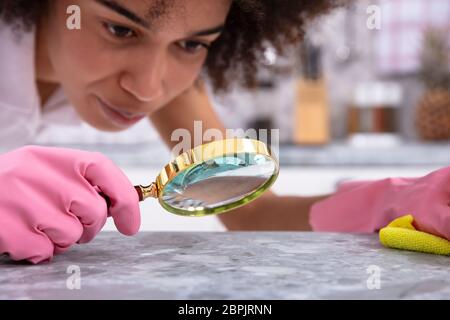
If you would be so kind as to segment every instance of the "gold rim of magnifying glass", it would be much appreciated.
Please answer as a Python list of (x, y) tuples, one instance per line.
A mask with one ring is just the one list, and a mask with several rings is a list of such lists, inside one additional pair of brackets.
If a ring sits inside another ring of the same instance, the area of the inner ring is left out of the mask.
[[(250, 196), (244, 199), (242, 204), (233, 203), (232, 208), (237, 207), (246, 203), (257, 197), (274, 182), (278, 174), (279, 168), (278, 161), (271, 152), (265, 143), (258, 140), (243, 138), (228, 139), (215, 141), (198, 146), (188, 151), (183, 153), (166, 165), (157, 177), (155, 182), (148, 186), (137, 186), (135, 187), (139, 194), (141, 202), (148, 198), (158, 198), (160, 203), (165, 209), (178, 214), (187, 215), (184, 210), (174, 208), (167, 205), (161, 200), (161, 195), (166, 185), (172, 181), (178, 174), (193, 166), (215, 159), (222, 156), (230, 156), (244, 153), (255, 154), (259, 154), (270, 158), (274, 161), (276, 168), (273, 176), (265, 183), (261, 186)], [(214, 209), (209, 209), (207, 214), (211, 214)], [(202, 214), (199, 212), (195, 212), (196, 217)], [(226, 210), (226, 205), (219, 210)]]

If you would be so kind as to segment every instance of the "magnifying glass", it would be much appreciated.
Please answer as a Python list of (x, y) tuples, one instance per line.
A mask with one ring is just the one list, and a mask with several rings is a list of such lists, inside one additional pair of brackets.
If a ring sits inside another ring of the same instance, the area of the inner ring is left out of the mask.
[(277, 160), (266, 145), (262, 141), (244, 138), (235, 138), (216, 141), (202, 145), (181, 154), (164, 167), (153, 183), (148, 186), (135, 186), (140, 201), (150, 198), (157, 198), (162, 207), (172, 213), (184, 216), (204, 216), (222, 213), (244, 205), (257, 198), (273, 184), (278, 176), (279, 170), (279, 165)]

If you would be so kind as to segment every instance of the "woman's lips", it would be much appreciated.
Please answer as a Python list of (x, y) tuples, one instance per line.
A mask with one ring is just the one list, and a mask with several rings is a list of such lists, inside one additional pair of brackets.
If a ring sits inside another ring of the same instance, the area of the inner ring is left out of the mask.
[(110, 119), (114, 123), (122, 127), (128, 127), (135, 124), (147, 116), (147, 114), (135, 114), (120, 110), (111, 106), (107, 103), (101, 99), (97, 97), (97, 100), (99, 104), (101, 109), (106, 117)]

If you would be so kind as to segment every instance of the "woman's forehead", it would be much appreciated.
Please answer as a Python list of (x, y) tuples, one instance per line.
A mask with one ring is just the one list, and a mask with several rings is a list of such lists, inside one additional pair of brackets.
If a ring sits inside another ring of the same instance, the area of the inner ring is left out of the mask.
[(173, 0), (139, 0), (140, 4), (141, 12), (145, 18), (151, 21), (156, 20), (169, 14), (173, 14), (178, 11), (182, 11), (185, 5), (185, 1)]
[(169, 24), (183, 25), (184, 29), (191, 31), (195, 31), (199, 28), (210, 27), (223, 23), (226, 18), (232, 0), (139, 0), (135, 1), (115, 0), (93, 0), (104, 6), (138, 23), (156, 31), (161, 28), (167, 28)]

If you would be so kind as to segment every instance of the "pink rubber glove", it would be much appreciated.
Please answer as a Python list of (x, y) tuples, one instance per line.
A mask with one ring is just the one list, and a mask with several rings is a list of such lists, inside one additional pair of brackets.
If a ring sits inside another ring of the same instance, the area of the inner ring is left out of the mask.
[[(35, 264), (52, 259), (53, 255), (65, 252), (72, 244), (90, 242), (103, 227), (108, 216), (112, 216), (119, 231), (126, 235), (132, 235), (138, 232), (140, 225), (139, 199), (134, 187), (120, 169), (104, 156), (98, 153), (56, 148), (28, 146), (0, 156), (0, 254), (6, 253), (14, 260), (27, 260)], [(99, 192), (109, 197), (111, 203), (109, 210), (105, 199)]]
[(376, 232), (397, 218), (409, 214), (414, 216), (415, 220), (414, 226), (418, 230), (436, 235), (450, 240), (450, 210), (449, 206), (450, 196), (450, 166), (436, 171), (419, 178), (393, 178), (375, 181), (349, 182), (341, 185), (335, 195), (313, 205), (310, 214), (310, 223), (315, 231), (360, 232)]

